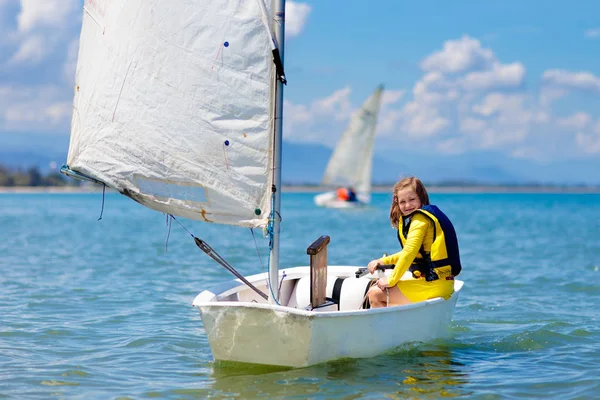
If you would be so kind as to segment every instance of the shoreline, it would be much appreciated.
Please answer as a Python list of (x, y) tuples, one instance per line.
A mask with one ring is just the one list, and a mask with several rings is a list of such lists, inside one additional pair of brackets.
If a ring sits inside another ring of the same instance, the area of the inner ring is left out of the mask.
[[(431, 193), (446, 193), (450, 194), (459, 193), (470, 193), (474, 194), (481, 193), (571, 193), (576, 194), (581, 193), (600, 194), (600, 186), (585, 186), (521, 185), (467, 185), (463, 186), (457, 185), (428, 185), (427, 190)], [(30, 187), (29, 186), (15, 187), (0, 187), (0, 194), (27, 194), (54, 193), (61, 194), (102, 193), (103, 187), (99, 185), (87, 185), (82, 187), (70, 186)], [(319, 193), (333, 190), (330, 188), (315, 185), (283, 185), (282, 189), (282, 193)], [(372, 193), (390, 193), (392, 189), (393, 185), (374, 185), (372, 188)], [(115, 192), (114, 190), (107, 188), (106, 192)]]

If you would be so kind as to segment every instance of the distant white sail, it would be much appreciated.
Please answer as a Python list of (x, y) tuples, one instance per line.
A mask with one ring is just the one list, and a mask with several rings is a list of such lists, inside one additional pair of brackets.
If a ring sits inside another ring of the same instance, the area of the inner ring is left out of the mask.
[(264, 23), (264, 12), (272, 6), (268, 0), (263, 8), (259, 1), (141, 0), (85, 0), (83, 21), (77, 69), (70, 145), (67, 163), (70, 169), (105, 183), (150, 208), (170, 214), (206, 221), (254, 227), (265, 225), (269, 215), (272, 177), (272, 152), (274, 64), (271, 51), (272, 39)]
[(379, 110), (383, 88), (380, 86), (363, 104), (359, 110), (353, 115), (347, 129), (342, 135), (328, 163), (322, 182), (326, 186), (351, 186), (359, 193), (370, 194), (371, 186), (372, 159), (377, 118)]

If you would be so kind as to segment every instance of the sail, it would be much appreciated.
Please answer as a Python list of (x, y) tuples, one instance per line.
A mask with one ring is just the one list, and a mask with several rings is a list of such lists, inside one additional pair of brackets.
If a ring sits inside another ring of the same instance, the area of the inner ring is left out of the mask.
[(265, 13), (271, 10), (271, 2), (228, 0), (85, 0), (75, 85), (71, 134), (67, 165), (70, 170), (102, 182), (153, 210), (198, 220), (251, 227), (264, 226), (269, 215), (273, 164), (273, 96), (275, 84), (271, 34), (265, 24)]
[(328, 163), (322, 182), (325, 186), (351, 186), (359, 193), (370, 194), (371, 184), (372, 158), (376, 124), (383, 89), (381, 85), (363, 104), (359, 110), (352, 117), (348, 127), (341, 137)]

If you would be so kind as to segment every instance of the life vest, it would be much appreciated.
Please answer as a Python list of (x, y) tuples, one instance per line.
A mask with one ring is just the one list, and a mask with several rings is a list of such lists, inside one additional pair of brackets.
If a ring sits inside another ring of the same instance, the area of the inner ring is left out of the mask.
[(339, 200), (346, 201), (348, 201), (349, 197), (349, 194), (347, 189), (345, 188), (338, 188), (336, 193)]
[(412, 219), (412, 216), (416, 213), (420, 213), (424, 215), (432, 221), (434, 229), (433, 236), (433, 242), (429, 253), (425, 251), (422, 244), (420, 251), (421, 258), (416, 258), (409, 269), (415, 277), (424, 276), (427, 281), (439, 279), (434, 269), (449, 265), (454, 276), (458, 275), (462, 269), (460, 261), (457, 236), (454, 227), (446, 215), (436, 205), (426, 205), (407, 216), (402, 216), (402, 223), (398, 229), (398, 237), (401, 247), (404, 247)]

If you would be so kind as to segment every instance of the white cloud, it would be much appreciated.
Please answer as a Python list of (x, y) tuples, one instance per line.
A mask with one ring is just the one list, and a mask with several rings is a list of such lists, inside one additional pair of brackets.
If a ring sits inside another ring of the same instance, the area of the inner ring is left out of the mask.
[(80, 1), (76, 0), (46, 0), (42, 1), (36, 0), (21, 0), (21, 11), (17, 18), (19, 32), (29, 32), (39, 27), (59, 27), (65, 23), (70, 13), (80, 5)]
[[(415, 83), (413, 90), (414, 99), (403, 107), (398, 124), (402, 132), (415, 139), (421, 139), (435, 136), (438, 140), (436, 145), (440, 151), (455, 153), (474, 148), (501, 146), (523, 140), (529, 131), (529, 125), (534, 118), (533, 110), (525, 110), (525, 98), (521, 95), (525, 74), (525, 67), (519, 62), (504, 64), (499, 61), (491, 49), (484, 49), (478, 40), (463, 35), (462, 39), (446, 41), (442, 51), (432, 53), (422, 62), (421, 66), (425, 72), (422, 78)], [(507, 89), (511, 93), (504, 93)]]
[[(585, 121), (585, 124), (581, 127), (581, 131), (576, 134), (575, 139), (577, 144), (582, 152), (589, 154), (600, 154), (600, 117), (593, 126), (591, 120), (586, 118), (590, 116), (586, 114), (586, 117), (578, 117)], [(589, 125), (589, 129), (585, 128)], [(589, 133), (584, 133), (584, 131), (587, 132), (589, 131)], [(584, 114), (583, 112), (578, 114)]]
[(350, 86), (344, 88), (336, 91), (326, 98), (317, 100), (312, 107), (315, 113), (331, 115), (338, 120), (343, 120), (348, 118), (352, 112), (351, 102), (349, 98), (351, 91)]
[(381, 102), (381, 106), (384, 107), (388, 105), (396, 103), (402, 98), (406, 91), (402, 90), (384, 90), (382, 95)]
[(426, 71), (436, 71), (452, 73), (459, 73), (476, 69), (484, 69), (490, 66), (495, 60), (494, 54), (491, 50), (482, 48), (479, 40), (470, 37), (465, 35), (461, 39), (455, 40), (449, 40), (444, 43), (443, 50), (433, 53), (424, 59), (421, 64), (421, 68)]
[(69, 102), (60, 102), (46, 105), (41, 105), (41, 107), (31, 108), (31, 104), (20, 104), (12, 105), (5, 110), (4, 117), (8, 125), (14, 125), (25, 122), (26, 123), (33, 123), (48, 124), (55, 126), (65, 120), (65, 118), (70, 116), (72, 108), (72, 104)]
[(580, 148), (584, 153), (593, 154), (600, 154), (600, 134), (585, 134), (580, 132), (576, 136), (576, 141)]
[(550, 107), (551, 103), (563, 97), (568, 94), (566, 90), (557, 88), (547, 87), (542, 87), (539, 94), (539, 100), (540, 106), (545, 107)]
[[(592, 116), (582, 112), (577, 112), (566, 118), (558, 118), (554, 115), (552, 106), (557, 99), (570, 95), (574, 89), (600, 92), (600, 79), (589, 72), (576, 72), (554, 69), (547, 70), (543, 75), (542, 84), (538, 91), (528, 90), (524, 83), (526, 70), (522, 62), (502, 63), (490, 49), (484, 49), (477, 40), (465, 36), (460, 39), (447, 41), (443, 50), (428, 55), (421, 64), (424, 74), (415, 84), (412, 92), (413, 98), (401, 110), (394, 121), (398, 128), (386, 127), (390, 132), (399, 131), (405, 134), (398, 140), (413, 146), (429, 142), (429, 146), (445, 153), (457, 153), (485, 148), (503, 151), (514, 157), (530, 157), (539, 160), (576, 156), (581, 153), (580, 144), (585, 143), (594, 149), (595, 137), (590, 130), (592, 126)], [(578, 139), (567, 131), (581, 132)]]
[(486, 126), (486, 121), (480, 119), (468, 117), (460, 121), (459, 127), (462, 132), (471, 133), (475, 133), (480, 132), (484, 130)]
[(585, 31), (585, 34), (584, 34), (586, 38), (590, 38), (594, 39), (596, 38), (600, 38), (600, 28), (592, 28), (594, 29), (589, 29)]
[(529, 98), (524, 94), (489, 93), (480, 103), (473, 104), (471, 109), (475, 116), (468, 115), (462, 119), (460, 124), (461, 132), (470, 136), (470, 144), (472, 148), (501, 148), (515, 145), (522, 142), (526, 137), (536, 116), (528, 104)]
[(72, 102), (69, 96), (70, 92), (56, 85), (25, 86), (19, 85), (0, 87), (0, 131), (26, 131), (49, 132), (67, 132), (72, 110)]
[[(351, 117), (360, 105), (353, 106), (350, 97), (352, 90), (349, 86), (334, 91), (326, 97), (313, 100), (310, 104), (295, 104), (289, 101), (284, 101), (284, 137), (291, 141), (314, 142), (330, 146), (334, 146), (342, 132), (347, 126)], [(394, 128), (396, 122), (399, 118), (400, 111), (394, 107), (404, 95), (406, 91), (390, 89), (383, 92), (377, 126), (377, 134), (383, 131)]]
[(451, 124), (450, 120), (442, 116), (436, 108), (430, 107), (423, 103), (414, 101), (409, 103), (403, 108), (402, 113), (403, 120), (401, 130), (410, 136), (422, 138), (432, 136), (443, 130)]
[(311, 114), (308, 108), (304, 105), (297, 105), (290, 102), (286, 100), (284, 100), (285, 119), (283, 120), (289, 123), (306, 123), (312, 120)]
[(502, 89), (512, 89), (521, 87), (523, 83), (525, 74), (525, 68), (521, 63), (503, 64), (495, 63), (490, 70), (473, 72), (465, 76), (462, 80), (462, 84), (466, 91), (482, 91)]
[(425, 101), (431, 101), (433, 102), (442, 101), (445, 96), (439, 95), (442, 93), (449, 93), (453, 91), (457, 88), (457, 84), (447, 79), (444, 75), (439, 72), (429, 72), (423, 76), (423, 78), (414, 85), (413, 94), (415, 97)]
[(352, 106), (349, 97), (352, 89), (348, 86), (343, 88), (335, 91), (330, 95), (326, 97), (313, 100), (309, 105), (301, 104), (295, 104), (288, 101), (284, 102), (284, 138), (294, 141), (311, 142), (317, 142), (331, 146), (335, 144), (344, 127), (342, 123), (346, 123), (352, 113)]
[(436, 150), (444, 154), (460, 154), (464, 152), (466, 148), (464, 139), (460, 137), (455, 137), (440, 141), (436, 146)]
[(65, 79), (65, 81), (71, 83), (75, 81), (75, 77), (77, 62), (79, 46), (79, 38), (77, 38), (72, 40), (68, 46), (67, 58), (63, 66), (63, 72)]
[(560, 69), (552, 69), (544, 72), (543, 77), (544, 83), (550, 85), (567, 89), (574, 89), (586, 91), (600, 92), (600, 78), (589, 72), (572, 72)]
[(73, 35), (74, 30), (79, 29), (81, 18), (78, 12), (81, 8), (81, 0), (49, 0), (45, 1), (33, 0), (20, 0), (20, 12), (15, 16), (16, 22), (16, 30), (6, 34), (10, 47), (14, 48), (13, 54), (9, 61), (9, 65), (34, 65), (41, 62), (50, 55), (60, 50), (60, 46)]
[(392, 132), (395, 128), (396, 122), (401, 118), (401, 114), (400, 110), (394, 109), (394, 105), (400, 101), (400, 99), (404, 97), (405, 91), (403, 90), (384, 90), (381, 100), (381, 108), (378, 116), (377, 127), (377, 132)]
[(488, 117), (497, 113), (504, 109), (505, 110), (510, 108), (515, 109), (522, 106), (524, 100), (521, 95), (509, 95), (501, 93), (490, 93), (484, 97), (483, 101), (478, 104), (474, 104), (472, 108), (473, 112)]
[(285, 31), (286, 37), (293, 37), (299, 35), (302, 31), (304, 27), (309, 14), (311, 11), (311, 6), (305, 3), (301, 3), (289, 1), (287, 1), (285, 8)]
[(377, 127), (377, 132), (387, 132), (396, 133), (396, 126), (397, 122), (402, 118), (402, 113), (398, 110), (383, 108), (378, 116)]
[(44, 37), (40, 35), (34, 35), (26, 38), (22, 41), (18, 50), (11, 58), (9, 61), (11, 63), (21, 63), (30, 61), (31, 62), (37, 63), (42, 60), (47, 53), (48, 49), (48, 46), (46, 46), (46, 41)]
[(590, 115), (584, 112), (578, 112), (573, 114), (566, 118), (558, 119), (556, 121), (559, 126), (566, 129), (580, 130), (585, 128), (591, 124), (592, 118)]

